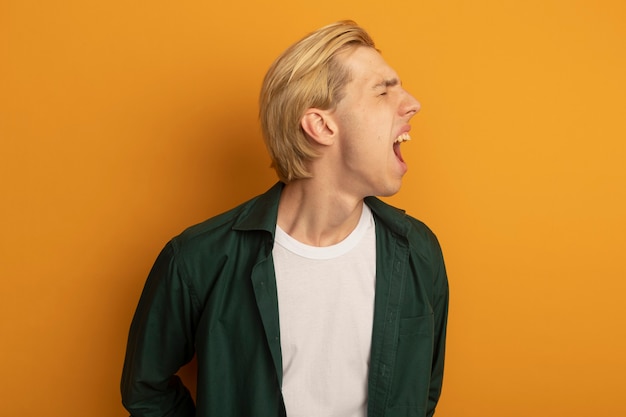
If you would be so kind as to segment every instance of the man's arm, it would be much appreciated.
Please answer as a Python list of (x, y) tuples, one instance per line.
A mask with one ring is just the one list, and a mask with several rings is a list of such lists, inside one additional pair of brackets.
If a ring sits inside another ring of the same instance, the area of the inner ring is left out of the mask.
[(122, 403), (133, 417), (193, 417), (195, 413), (195, 405), (188, 390), (175, 374), (182, 366), (190, 361), (194, 354), (194, 340), (195, 328), (193, 317), (198, 303), (184, 278), (183, 273), (176, 262), (173, 246), (170, 242), (163, 250), (157, 259), (148, 277), (130, 328), (126, 355), (121, 383)]
[(439, 244), (435, 239), (433, 252), (434, 250), (435, 271), (433, 291), (434, 297), (433, 309), (434, 317), (434, 339), (433, 358), (429, 396), (428, 402), (427, 417), (433, 417), (441, 392), (443, 380), (446, 332), (448, 312), (449, 294), (448, 280), (442, 253)]

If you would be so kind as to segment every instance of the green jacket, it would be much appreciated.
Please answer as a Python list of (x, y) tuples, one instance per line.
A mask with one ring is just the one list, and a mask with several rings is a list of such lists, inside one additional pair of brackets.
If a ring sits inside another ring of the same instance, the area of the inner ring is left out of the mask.
[[(149, 275), (131, 325), (121, 385), (123, 405), (136, 417), (277, 417), (286, 415), (281, 392), (282, 370), (277, 293), (272, 253), (279, 198), (283, 185), (279, 182), (267, 192), (236, 208), (188, 229), (167, 244), (157, 259)], [(368, 385), (368, 417), (432, 416), (441, 391), (448, 301), (448, 286), (442, 254), (435, 236), (424, 224), (375, 198), (369, 197), (365, 200), (375, 217), (377, 259), (375, 308)], [(197, 405), (175, 373), (196, 354), (197, 358)]]

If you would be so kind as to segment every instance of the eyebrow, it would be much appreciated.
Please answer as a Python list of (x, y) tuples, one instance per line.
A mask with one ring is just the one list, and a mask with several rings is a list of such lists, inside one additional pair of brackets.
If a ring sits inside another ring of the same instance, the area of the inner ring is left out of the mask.
[(400, 82), (397, 78), (393, 78), (391, 79), (386, 79), (378, 83), (371, 88), (373, 89), (386, 88), (395, 86), (401, 83)]

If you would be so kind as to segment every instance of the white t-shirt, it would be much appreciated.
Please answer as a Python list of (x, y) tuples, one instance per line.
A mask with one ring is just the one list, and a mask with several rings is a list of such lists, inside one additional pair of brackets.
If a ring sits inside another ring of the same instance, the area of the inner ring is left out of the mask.
[(283, 368), (283, 393), (288, 417), (365, 417), (367, 413), (367, 384), (374, 304), (376, 260), (375, 226), (373, 216), (368, 206), (364, 204), (359, 224), (351, 234), (338, 244), (326, 247), (313, 247), (297, 241), (277, 227), (273, 253), (277, 282)]

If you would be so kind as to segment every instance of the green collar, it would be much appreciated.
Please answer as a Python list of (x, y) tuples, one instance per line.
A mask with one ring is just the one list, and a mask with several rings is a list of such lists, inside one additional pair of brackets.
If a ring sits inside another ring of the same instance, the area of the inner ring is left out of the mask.
[[(278, 182), (265, 193), (255, 198), (243, 206), (243, 208), (233, 226), (233, 230), (250, 231), (257, 230), (266, 231), (274, 235), (276, 224), (279, 200), (284, 186), (283, 182)], [(371, 209), (376, 219), (380, 220), (393, 232), (403, 236), (408, 235), (409, 225), (405, 212), (386, 203), (375, 197), (366, 197), (364, 201)]]

